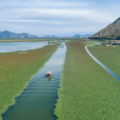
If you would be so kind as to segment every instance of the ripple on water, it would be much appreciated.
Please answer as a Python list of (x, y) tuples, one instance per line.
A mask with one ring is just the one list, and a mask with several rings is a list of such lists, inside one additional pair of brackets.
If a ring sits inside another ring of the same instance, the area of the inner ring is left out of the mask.
[[(64, 43), (62, 43), (58, 49), (44, 66), (33, 78), (28, 86), (20, 96), (15, 99), (16, 103), (16, 104), (12, 106), (3, 114), (2, 113), (3, 120), (56, 120), (57, 118), (54, 114), (55, 104), (57, 101), (58, 96), (57, 93), (59, 88), (60, 78), (62, 71), (66, 53), (66, 47)], [(49, 79), (44, 75), (48, 72), (46, 71), (52, 71), (53, 75), (51, 78), (52, 79)], [(57, 63), (58, 60), (58, 65)]]

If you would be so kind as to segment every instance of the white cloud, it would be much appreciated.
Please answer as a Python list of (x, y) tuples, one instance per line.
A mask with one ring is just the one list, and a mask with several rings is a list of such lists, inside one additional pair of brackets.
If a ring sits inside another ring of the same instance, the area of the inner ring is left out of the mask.
[[(95, 22), (109, 22), (107, 23), (111, 22), (116, 19), (116, 15), (112, 16), (114, 15), (108, 14), (107, 12), (99, 11), (101, 10), (89, 9), (91, 10), (87, 9), (56, 9), (54, 8), (50, 9), (46, 8), (42, 8), (36, 9), (37, 8), (31, 9), (27, 9), (23, 8), (25, 9), (11, 9), (11, 11), (9, 12), (5, 11), (2, 12), (2, 15), (0, 15), (3, 20), (4, 18), (4, 22), (5, 21), (17, 22), (15, 21), (24, 22), (42, 22), (49, 21), (47, 22), (51, 23), (51, 18), (55, 24), (55, 20), (57, 23), (61, 23), (63, 21), (59, 22), (57, 22), (61, 20), (59, 19), (65, 19), (63, 20), (67, 19), (68, 22), (74, 21), (75, 23), (79, 21), (79, 22), (83, 19), (85, 20), (86, 18), (86, 22), (90, 21)], [(7, 12), (5, 16), (3, 14), (6, 12)], [(2, 21), (1, 18), (0, 21)], [(84, 20), (83, 22), (85, 22)]]
[[(16, 26), (20, 27), (22, 32), (22, 28), (30, 32), (30, 27), (31, 29), (33, 28), (39, 31), (42, 33), (48, 32), (45, 34), (56, 31), (56, 33), (64, 32), (69, 31), (70, 33), (75, 32), (86, 31), (90, 32), (96, 31), (96, 32), (112, 22), (119, 17), (119, 13), (118, 12), (120, 8), (118, 4), (117, 9), (114, 5), (110, 6), (99, 5), (92, 1), (74, 1), (70, 0), (70, 1), (42, 0), (15, 0), (2, 0), (0, 6), (0, 10), (1, 8), (0, 15), (0, 23), (3, 27), (1, 28), (7, 28), (3, 26), (9, 24), (9, 26), (15, 26), (14, 30), (18, 31)], [(12, 27), (8, 28), (12, 29)], [(62, 31), (59, 30), (63, 29), (62, 30)], [(51, 30), (50, 32), (48, 31)], [(19, 22), (19, 26), (18, 25)]]
[(69, 8), (70, 7), (74, 8), (79, 7), (83, 7), (90, 6), (91, 4), (91, 2), (79, 1), (65, 1), (59, 0), (61, 1), (56, 0), (58, 1), (54, 0), (25, 0), (27, 1), (23, 0), (25, 1), (21, 0), (5, 0), (1, 1), (0, 7), (11, 7), (18, 8), (22, 7), (23, 9), (23, 7), (28, 8), (44, 7), (46, 8), (50, 7), (54, 8), (53, 7), (57, 8), (61, 7), (59, 8), (63, 7), (67, 8), (67, 7)]

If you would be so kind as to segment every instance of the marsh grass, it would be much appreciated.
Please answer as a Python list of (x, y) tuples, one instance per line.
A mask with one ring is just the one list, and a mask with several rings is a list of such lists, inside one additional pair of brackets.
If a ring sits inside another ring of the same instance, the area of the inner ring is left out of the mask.
[(58, 96), (58, 98), (55, 110), (55, 114), (58, 118), (58, 120), (119, 120), (120, 118), (120, 103), (119, 105), (120, 99), (120, 82), (115, 79), (108, 73), (90, 57), (85, 50), (85, 43), (83, 42), (74, 42), (67, 44), (67, 53), (62, 76), (62, 80), (60, 85), (61, 89), (59, 89)]
[(118, 76), (120, 77), (120, 46), (112, 47), (106, 47), (102, 46), (100, 47), (88, 47), (88, 48), (93, 55), (107, 67), (112, 71)]
[(27, 54), (19, 54), (20, 52), (5, 53), (1, 53), (0, 56), (0, 114), (4, 113), (10, 105), (14, 104), (15, 102), (15, 97), (19, 95), (22, 91), (28, 84), (28, 80), (30, 80), (30, 79), (44, 64), (51, 56), (54, 53), (57, 48), (59, 44), (49, 45), (39, 49), (33, 50), (29, 50), (25, 53)]
[[(0, 39), (1, 44), (3, 42), (31, 42), (44, 41), (55, 41), (57, 39)], [(58, 40), (60, 40), (59, 38)]]

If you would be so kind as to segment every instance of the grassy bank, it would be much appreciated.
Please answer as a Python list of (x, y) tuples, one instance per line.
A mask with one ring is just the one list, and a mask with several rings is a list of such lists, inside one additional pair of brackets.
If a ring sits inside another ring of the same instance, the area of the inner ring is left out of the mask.
[(30, 79), (44, 64), (51, 56), (55, 51), (57, 48), (59, 44), (55, 44), (57, 45), (49, 45), (39, 49), (26, 51), (25, 52), (21, 52), (5, 53), (1, 53), (0, 56), (0, 114), (1, 114), (11, 105), (15, 103), (14, 98), (19, 95), (22, 91), (27, 85), (29, 83), (26, 81), (30, 80)]
[(47, 38), (43, 39), (41, 38), (39, 39), (0, 39), (0, 43), (11, 42), (31, 42), (44, 41), (58, 41), (58, 42), (62, 40), (63, 41), (67, 40), (76, 41), (85, 41), (85, 39), (83, 38)]
[[(56, 40), (56, 39), (4, 39), (0, 39), (1, 44), (3, 42), (31, 42), (44, 41), (56, 41)], [(57, 39), (57, 40), (60, 40), (62, 39)]]
[(99, 46), (97, 47), (88, 47), (88, 48), (93, 55), (107, 67), (116, 74), (116, 75), (120, 77), (120, 46), (114, 47), (109, 47)]
[(58, 119), (59, 120), (119, 120), (120, 118), (120, 113), (119, 115), (120, 109), (120, 103), (119, 105), (120, 97), (120, 82), (115, 79), (108, 73), (90, 57), (87, 53), (84, 48), (85, 44), (84, 42), (75, 42), (67, 44), (67, 52), (62, 78), (62, 82), (60, 85), (61, 88), (58, 93), (59, 98), (56, 105), (55, 114), (57, 115)]

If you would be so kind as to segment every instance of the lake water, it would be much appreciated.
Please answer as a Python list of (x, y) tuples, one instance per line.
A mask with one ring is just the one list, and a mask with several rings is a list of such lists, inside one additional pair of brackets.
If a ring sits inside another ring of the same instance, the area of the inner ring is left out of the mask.
[[(49, 62), (46, 62), (43, 68), (39, 70), (39, 71), (33, 78), (28, 86), (20, 96), (15, 99), (16, 103), (16, 104), (13, 105), (3, 114), (2, 115), (3, 120), (56, 120), (57, 118), (54, 114), (55, 104), (57, 101), (58, 96), (57, 94), (59, 87), (60, 79), (60, 75), (61, 77), (64, 62), (66, 54), (66, 48), (65, 43), (62, 43), (57, 50), (48, 61)], [(53, 76), (52, 74), (51, 80), (46, 77), (47, 71), (52, 71)]]
[(34, 49), (40, 48), (46, 45), (48, 45), (48, 42), (46, 41), (43, 41), (39, 42), (18, 42), (4, 43), (0, 43), (0, 53), (10, 52), (19, 51), (24, 51)]

